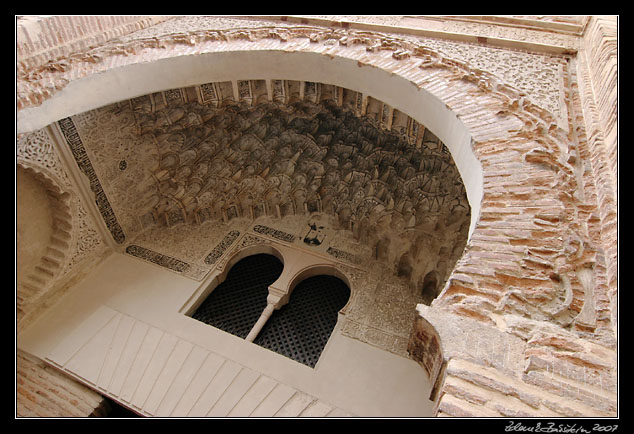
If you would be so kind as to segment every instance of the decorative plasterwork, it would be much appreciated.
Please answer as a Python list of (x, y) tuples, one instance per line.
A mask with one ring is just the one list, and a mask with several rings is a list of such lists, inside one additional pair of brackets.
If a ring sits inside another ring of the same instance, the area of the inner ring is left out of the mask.
[[(477, 70), (421, 43), (413, 43), (374, 32), (332, 31), (305, 26), (292, 31), (277, 25), (275, 29), (211, 32), (202, 27), (198, 33), (169, 32), (141, 41), (131, 39), (129, 44), (114, 44), (84, 56), (76, 56), (67, 63), (50, 64), (50, 69), (35, 77), (44, 80), (25, 92), (35, 105), (51, 94), (37, 94), (49, 84), (53, 89), (74, 73), (78, 76), (140, 61), (142, 54), (153, 54), (155, 59), (205, 52), (208, 41), (273, 44), (276, 48), (299, 39), (316, 51), (358, 45), (370, 55), (385, 54), (401, 64), (389, 66), (397, 74), (400, 68), (425, 72), (416, 78), (416, 88), (430, 90), (466, 123), (473, 137), (473, 147), (485, 173), (484, 198), (477, 228), (438, 302), (433, 307), (435, 312), (448, 312), (487, 325), (483, 328), (520, 338), (524, 346), (508, 374), (508, 366), (490, 354), (482, 358), (476, 346), (450, 360), (440, 413), (454, 415), (474, 406), (455, 406), (458, 396), (487, 407), (485, 415), (554, 414), (587, 416), (594, 409), (615, 413), (616, 365), (610, 358), (616, 342), (609, 327), (609, 310), (598, 281), (605, 272), (601, 250), (592, 242), (597, 238), (597, 208), (587, 173), (577, 161), (579, 140), (574, 134), (582, 134), (582, 123), (569, 121), (572, 129), (561, 123), (562, 114), (547, 112), (548, 103), (521, 89), (521, 62), (514, 64), (519, 72), (502, 80), (486, 71), (490, 66)], [(487, 390), (503, 392), (503, 402), (484, 394), (466, 394), (458, 387), (464, 380)], [(227, 233), (226, 229), (199, 251), (201, 260), (209, 255)], [(504, 407), (509, 394), (526, 404), (522, 413)], [(302, 232), (291, 230), (287, 222), (277, 229), (297, 236), (308, 229), (302, 223)], [(131, 167), (128, 160), (118, 160), (117, 171)], [(177, 225), (164, 232), (180, 234), (185, 225)], [(236, 84), (235, 89), (246, 97), (249, 87)], [(168, 100), (184, 93), (177, 91), (160, 96)], [(151, 245), (150, 230), (166, 228), (150, 228), (142, 234)], [(566, 93), (574, 90), (574, 83), (566, 83)], [(246, 234), (251, 240), (262, 239), (259, 234)], [(482, 343), (499, 342), (492, 335)], [(567, 101), (568, 93), (561, 102), (562, 111)], [(134, 121), (121, 128), (134, 128)], [(568, 80), (571, 70), (564, 68)], [(213, 94), (210, 87), (204, 98)], [(112, 167), (105, 174), (116, 173)], [(239, 226), (238, 218), (230, 221)]]
[(68, 196), (69, 213), (65, 215), (66, 227), (72, 227), (72, 245), (67, 253), (67, 260), (62, 268), (62, 275), (70, 272), (74, 264), (81, 262), (84, 258), (91, 255), (96, 251), (100, 251), (104, 245), (80, 198), (67, 175), (65, 169), (60, 161), (52, 140), (46, 130), (39, 130), (35, 132), (23, 135), (17, 139), (17, 163), (40, 173), (49, 180), (60, 190)]
[(377, 267), (363, 275), (357, 283), (362, 290), (358, 291), (350, 304), (342, 330), (342, 334), (402, 356), (408, 357), (408, 341), (416, 314), (415, 309), (417, 305), (423, 303), (423, 298), (420, 291), (407, 285), (407, 283), (390, 275), (390, 271)]
[(232, 230), (226, 235), (218, 245), (216, 245), (209, 255), (206, 256), (204, 260), (205, 264), (212, 265), (220, 258), (236, 239), (240, 236), (240, 232), (236, 230)]
[(566, 104), (562, 104), (565, 90), (563, 81), (563, 77), (569, 66), (568, 58), (563, 56), (550, 56), (496, 48), (442, 41), (431, 41), (425, 42), (429, 47), (450, 58), (458, 59), (473, 68), (493, 74), (503, 82), (522, 92), (533, 102), (553, 115), (557, 121), (557, 125), (563, 129), (568, 131), (568, 112)]
[[(328, 84), (280, 80), (252, 80), (239, 82), (237, 94), (231, 82), (207, 84), (140, 97), (64, 120), (68, 124), (72, 123), (73, 155), (89, 176), (93, 191), (108, 200), (96, 202), (113, 236), (129, 234), (127, 253), (157, 263), (174, 265), (171, 269), (199, 281), (209, 269), (209, 259), (217, 254), (205, 249), (220, 242), (214, 235), (213, 242), (186, 243), (196, 233), (210, 233), (210, 228), (234, 222), (284, 219), (283, 226), (255, 224), (252, 231), (281, 241), (315, 246), (330, 257), (353, 263), (377, 259), (420, 289), (427, 274), (433, 271), (436, 276), (430, 290), (431, 297), (437, 294), (464, 245), (470, 214), (463, 184), (447, 149), (434, 134), (405, 114), (369, 96)], [(354, 247), (343, 236), (330, 236), (326, 243), (321, 229), (351, 232)], [(331, 217), (326, 222), (305, 221), (313, 213)], [(241, 222), (234, 228), (239, 232), (245, 229)]]
[(77, 164), (82, 173), (87, 177), (90, 183), (90, 189), (94, 194), (97, 207), (106, 225), (110, 231), (114, 240), (120, 244), (125, 240), (125, 236), (119, 224), (92, 165), (84, 147), (83, 143), (71, 118), (66, 118), (59, 121), (58, 124)]
[[(560, 116), (558, 110), (561, 90), (557, 72), (565, 63), (565, 57), (547, 56), (525, 52), (521, 50), (506, 50), (471, 44), (464, 44), (432, 38), (419, 38), (382, 32), (302, 25), (287, 25), (283, 23), (221, 17), (190, 16), (175, 18), (120, 38), (85, 52), (72, 54), (63, 59), (52, 61), (40, 68), (18, 73), (18, 108), (36, 106), (64, 87), (71, 79), (68, 73), (73, 70), (73, 80), (109, 67), (102, 62), (111, 57), (133, 60), (147, 50), (158, 48), (185, 48), (188, 55), (203, 52), (206, 43), (217, 41), (244, 40), (252, 41), (265, 40), (277, 40), (284, 43), (296, 39), (310, 38), (311, 43), (330, 45), (364, 44), (370, 52), (386, 50), (393, 51), (395, 58), (404, 59), (410, 57), (425, 59), (432, 51), (451, 58), (455, 65), (476, 61), (479, 70), (499, 75), (501, 80), (525, 92), (533, 102), (548, 110), (554, 110), (554, 116)], [(461, 57), (473, 50), (478, 54), (469, 54), (469, 59)], [(158, 60), (162, 55), (152, 54), (153, 60)], [(531, 67), (514, 68), (518, 64)], [(536, 84), (535, 88), (529, 87), (526, 83)]]
[(16, 143), (16, 152), (17, 164), (35, 174), (49, 192), (55, 213), (53, 226), (54, 231), (45, 255), (31, 274), (29, 281), (18, 282), (18, 308), (28, 314), (42, 304), (51, 303), (53, 299), (50, 293), (57, 282), (77, 271), (73, 266), (95, 257), (103, 251), (105, 245), (88, 214), (82, 200), (76, 192), (60, 160), (52, 140), (46, 130), (40, 130), (20, 136)]

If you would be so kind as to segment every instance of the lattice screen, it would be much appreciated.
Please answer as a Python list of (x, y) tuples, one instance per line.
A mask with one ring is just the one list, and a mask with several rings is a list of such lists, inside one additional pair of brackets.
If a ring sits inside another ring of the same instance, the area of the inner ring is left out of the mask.
[(263, 347), (271, 350), (311, 367), (315, 366), (336, 324), (338, 311), (344, 307), (350, 295), (350, 291), (347, 285), (336, 277), (325, 275), (319, 275), (304, 280), (293, 291), (289, 303), (273, 314), (254, 342)]
[(279, 259), (272, 255), (260, 254), (244, 258), (232, 267), (227, 276), (226, 280), (217, 287), (199, 307), (192, 316), (193, 318), (242, 338), (246, 337), (260, 316), (267, 304), (268, 286), (278, 278), (282, 271), (283, 265)]
[[(336, 324), (338, 312), (344, 307), (350, 297), (350, 290), (346, 284), (338, 278), (327, 275), (320, 275), (311, 277), (299, 283), (292, 293), (289, 303), (273, 313), (254, 342), (256, 344), (311, 367), (315, 366)], [(191, 317), (242, 338), (246, 337), (260, 316), (267, 304), (268, 286), (276, 280), (282, 272), (283, 264), (273, 255), (260, 254), (246, 257), (232, 267), (225, 281), (217, 286)]]

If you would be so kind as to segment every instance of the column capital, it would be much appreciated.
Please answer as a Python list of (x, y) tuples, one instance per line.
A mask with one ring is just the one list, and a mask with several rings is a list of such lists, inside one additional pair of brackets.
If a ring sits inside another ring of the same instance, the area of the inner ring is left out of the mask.
[(289, 295), (285, 290), (271, 285), (268, 289), (269, 289), (269, 294), (267, 297), (267, 303), (273, 305), (276, 310), (288, 303), (289, 299)]

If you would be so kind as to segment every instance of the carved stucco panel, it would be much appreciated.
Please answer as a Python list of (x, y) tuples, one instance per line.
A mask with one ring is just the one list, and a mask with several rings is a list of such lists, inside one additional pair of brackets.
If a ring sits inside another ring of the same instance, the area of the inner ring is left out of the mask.
[[(124, 114), (118, 115), (112, 112), (115, 107), (110, 106), (98, 110), (86, 112), (73, 117), (75, 125), (84, 143), (88, 156), (93, 163), (93, 167), (102, 186), (107, 193), (118, 222), (122, 227), (128, 239), (141, 231), (143, 226), (138, 217), (127, 212), (123, 204), (136, 204), (139, 200), (138, 189), (149, 181), (149, 175), (141, 171), (142, 167), (134, 157), (141, 158), (148, 157), (149, 145), (133, 133), (134, 124), (132, 119)], [(118, 194), (112, 193), (116, 189)]]
[(452, 43), (448, 41), (424, 40), (425, 44), (447, 57), (458, 60), (467, 64), (472, 68), (488, 72), (498, 77), (503, 82), (522, 92), (530, 98), (532, 102), (550, 112), (557, 119), (559, 127), (568, 130), (568, 111), (566, 105), (562, 103), (564, 91), (563, 84), (563, 75), (568, 67), (568, 59), (563, 56), (551, 56), (504, 49), (467, 44)]
[(16, 142), (17, 162), (36, 168), (55, 180), (64, 191), (70, 194), (70, 206), (73, 213), (69, 225), (72, 229), (72, 248), (66, 252), (66, 260), (61, 269), (60, 278), (72, 271), (74, 266), (87, 258), (98, 254), (105, 248), (105, 244), (101, 238), (79, 195), (75, 190), (61, 162), (51, 138), (46, 130), (42, 129), (34, 132), (21, 135)]
[(408, 286), (406, 282), (388, 274), (380, 266), (374, 265), (364, 276), (359, 278), (355, 284), (357, 288), (355, 296), (350, 303), (342, 329), (344, 335), (386, 350), (408, 358), (407, 345), (415, 315), (416, 305), (422, 302), (422, 297)]

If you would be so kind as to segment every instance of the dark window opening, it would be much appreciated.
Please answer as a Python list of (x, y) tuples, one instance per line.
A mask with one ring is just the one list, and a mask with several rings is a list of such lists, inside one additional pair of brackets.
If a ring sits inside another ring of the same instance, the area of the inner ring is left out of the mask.
[(195, 319), (244, 339), (257, 321), (267, 304), (268, 288), (281, 274), (283, 267), (282, 263), (276, 256), (265, 254), (257, 254), (242, 259), (231, 268), (224, 282), (217, 286), (199, 307), (191, 317)]
[(104, 406), (105, 413), (103, 416), (99, 415), (94, 415), (94, 417), (117, 418), (138, 418), (143, 417), (138, 414), (110, 398), (104, 397), (103, 408)]
[(325, 275), (321, 275), (304, 279), (292, 292), (289, 302), (272, 315), (255, 340), (254, 343), (311, 367), (315, 366), (336, 324), (338, 313), (346, 304), (350, 296), (350, 289), (343, 281), (333, 276)]
[[(295, 287), (287, 304), (273, 313), (254, 341), (254, 343), (298, 362), (314, 368), (337, 322), (339, 312), (346, 304), (350, 296), (350, 290), (347, 284), (337, 277), (326, 275), (320, 275), (306, 278)], [(216, 287), (195, 311), (192, 318), (244, 339), (249, 333), (267, 306), (268, 288), (282, 274), (283, 263), (276, 256), (265, 254), (257, 254), (242, 259), (232, 267), (224, 281)]]

